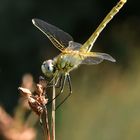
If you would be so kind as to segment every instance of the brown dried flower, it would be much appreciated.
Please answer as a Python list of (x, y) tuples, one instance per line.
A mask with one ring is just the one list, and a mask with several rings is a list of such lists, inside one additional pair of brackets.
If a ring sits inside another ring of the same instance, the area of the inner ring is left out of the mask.
[(19, 89), (22, 96), (27, 99), (29, 105), (33, 112), (34, 112), (38, 115), (40, 119), (40, 122), (42, 125), (45, 139), (46, 138), (48, 139), (46, 140), (50, 140), (50, 133), (48, 121), (48, 117), (47, 110), (46, 106), (48, 102), (48, 98), (46, 98), (46, 89), (47, 83), (45, 79), (44, 78), (40, 78), (39, 80), (39, 84), (35, 84), (33, 81), (33, 77), (31, 75), (27, 74), (24, 76), (23, 77), (22, 82), (22, 87), (17, 88)]
[(48, 100), (45, 95), (46, 93), (46, 84), (47, 86), (46, 80), (45, 80), (42, 78), (39, 79), (39, 84), (35, 84), (33, 80), (33, 78), (31, 74), (25, 74), (22, 79), (22, 82), (21, 87), (17, 88), (19, 89), (22, 96), (27, 99), (28, 103), (30, 107), (34, 112), (40, 116), (42, 114), (43, 110), (46, 105), (48, 101)]
[(32, 93), (29, 89), (21, 87), (17, 88), (21, 91), (21, 95), (25, 98), (27, 98), (29, 105), (34, 112), (40, 116), (42, 114), (43, 110), (46, 105), (48, 101), (47, 97), (46, 99), (44, 92), (45, 94), (45, 89), (42, 85), (38, 84), (37, 83), (34, 93)]

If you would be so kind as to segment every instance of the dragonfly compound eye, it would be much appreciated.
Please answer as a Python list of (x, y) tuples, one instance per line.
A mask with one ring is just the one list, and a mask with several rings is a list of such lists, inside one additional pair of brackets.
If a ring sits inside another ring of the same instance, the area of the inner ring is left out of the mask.
[(54, 69), (53, 62), (52, 60), (48, 60), (44, 62), (43, 63), (41, 67), (42, 71), (44, 74), (45, 75), (48, 77), (52, 76), (53, 74)]

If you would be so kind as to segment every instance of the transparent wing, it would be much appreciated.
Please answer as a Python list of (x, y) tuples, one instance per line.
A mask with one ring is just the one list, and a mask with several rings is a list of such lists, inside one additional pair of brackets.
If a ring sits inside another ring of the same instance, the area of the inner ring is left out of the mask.
[(65, 49), (68, 50), (79, 50), (82, 45), (82, 44), (72, 41), (69, 41), (69, 46)]
[(89, 65), (98, 64), (102, 62), (104, 60), (102, 58), (92, 57), (88, 57), (84, 59), (81, 64), (85, 64)]
[(107, 60), (112, 62), (116, 62), (116, 61), (113, 57), (108, 54), (104, 53), (92, 52), (88, 52), (90, 53), (87, 53), (86, 57), (82, 62), (82, 64), (89, 64), (87, 65), (97, 64), (101, 63), (103, 60)]
[(36, 19), (32, 19), (33, 24), (41, 31), (46, 35), (56, 48), (57, 48), (61, 51), (63, 51), (67, 46), (68, 48), (69, 42), (70, 41), (74, 40), (73, 39), (69, 34), (60, 29), (56, 27), (55, 26), (43, 21), (44, 20)]

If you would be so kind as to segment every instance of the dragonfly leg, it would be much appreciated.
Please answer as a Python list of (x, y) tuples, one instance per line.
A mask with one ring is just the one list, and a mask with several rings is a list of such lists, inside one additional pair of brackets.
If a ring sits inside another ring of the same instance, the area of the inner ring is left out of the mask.
[(57, 80), (55, 86), (57, 88), (61, 88), (62, 84), (62, 75), (58, 77), (60, 78), (58, 79)]
[(55, 86), (56, 88), (60, 88), (62, 84), (62, 75), (60, 76), (56, 79), (56, 81), (54, 85), (53, 84), (47, 85), (47, 87), (51, 87)]
[(55, 79), (56, 83), (58, 78), (59, 80), (59, 72), (57, 70), (54, 75), (49, 82), (50, 86), (51, 84), (54, 85), (52, 84)]
[(62, 102), (56, 107), (56, 110), (65, 102), (72, 93), (72, 86), (71, 81), (69, 73), (66, 78), (67, 78), (68, 83), (69, 87), (69, 91), (70, 90), (68, 95), (62, 100), (64, 101), (60, 101)]
[[(39, 81), (46, 81), (47, 82), (48, 81), (46, 77), (40, 76), (39, 79)], [(53, 84), (49, 84), (53, 81), (52, 80), (53, 80), (57, 77), (54, 77), (50, 80), (52, 81), (50, 82), (47, 83), (47, 87), (53, 87)], [(59, 80), (59, 76), (56, 81), (55, 85), (57, 85), (57, 84)]]
[(66, 75), (60, 80), (62, 80), (61, 84), (60, 91), (55, 97), (56, 98), (54, 98), (50, 101), (46, 104), (48, 105), (49, 104), (55, 99), (62, 93), (63, 93), (64, 87), (66, 80), (67, 76)]

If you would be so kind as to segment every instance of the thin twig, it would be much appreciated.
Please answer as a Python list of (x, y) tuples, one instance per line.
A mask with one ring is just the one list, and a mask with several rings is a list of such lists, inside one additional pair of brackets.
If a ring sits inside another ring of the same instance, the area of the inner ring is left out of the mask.
[(50, 132), (49, 128), (48, 119), (47, 109), (45, 107), (41, 116), (42, 124), (44, 136), (44, 140), (50, 140)]
[(52, 105), (52, 140), (55, 140), (55, 99), (54, 99), (56, 95), (55, 88), (55, 79), (53, 82), (53, 91), (52, 100), (53, 98)]

